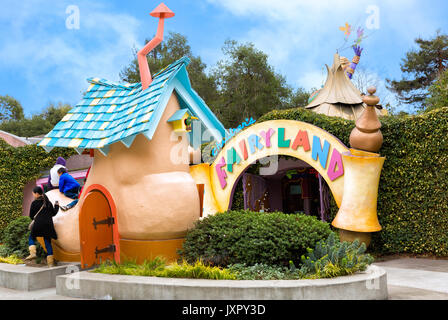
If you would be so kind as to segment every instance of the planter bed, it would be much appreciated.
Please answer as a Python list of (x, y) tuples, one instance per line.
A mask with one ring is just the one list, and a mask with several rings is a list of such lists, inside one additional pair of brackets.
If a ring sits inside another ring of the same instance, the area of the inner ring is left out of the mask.
[(143, 300), (303, 300), (317, 299), (322, 300), (345, 300), (349, 299), (362, 300), (371, 300), (388, 299), (386, 271), (378, 266), (370, 265), (366, 271), (347, 276), (328, 279), (304, 280), (216, 280), (194, 279), (164, 278), (137, 276), (103, 274), (86, 271), (68, 275), (61, 275), (56, 278), (56, 294), (70, 297), (92, 299)]

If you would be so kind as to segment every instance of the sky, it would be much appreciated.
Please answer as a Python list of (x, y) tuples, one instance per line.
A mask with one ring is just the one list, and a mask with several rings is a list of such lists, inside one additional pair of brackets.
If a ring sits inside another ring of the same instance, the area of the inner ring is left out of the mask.
[[(363, 50), (359, 66), (378, 87), (377, 94), (382, 100), (397, 104), (392, 93), (385, 89), (385, 78), (401, 79), (400, 63), (408, 51), (416, 48), (414, 39), (418, 37), (429, 39), (440, 29), (442, 33), (448, 33), (448, 2), (441, 0), (418, 1), (410, 0), (379, 1), (373, 0), (274, 0), (164, 0), (165, 4), (175, 13), (175, 17), (165, 20), (165, 35), (170, 31), (181, 33), (186, 36), (194, 54), (201, 57), (210, 70), (223, 57), (222, 48), (225, 40), (234, 39), (241, 43), (250, 42), (269, 56), (268, 60), (276, 72), (284, 76), (288, 84), (294, 88), (302, 87), (308, 90), (322, 87), (326, 78), (325, 64), (331, 66), (335, 51), (351, 60), (353, 53), (350, 46), (356, 35), (356, 27), (362, 27), (367, 37), (361, 43)], [(27, 116), (38, 113), (50, 103), (64, 102), (75, 106), (82, 98), (82, 92), (88, 88), (87, 78), (96, 77), (119, 82), (119, 73), (133, 59), (133, 48), (141, 49), (145, 40), (155, 34), (158, 20), (148, 14), (161, 2), (150, 0), (99, 0), (95, 1), (79, 0), (0, 0), (0, 95), (11, 95), (20, 101)], [(338, 29), (347, 22), (353, 26), (351, 36), (345, 41), (344, 32)], [(397, 110), (413, 111), (406, 106), (400, 105)]]

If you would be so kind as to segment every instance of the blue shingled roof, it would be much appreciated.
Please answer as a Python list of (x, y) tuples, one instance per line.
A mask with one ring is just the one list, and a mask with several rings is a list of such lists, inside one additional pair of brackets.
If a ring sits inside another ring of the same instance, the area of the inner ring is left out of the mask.
[(80, 152), (84, 149), (100, 149), (105, 155), (108, 151), (108, 146), (116, 142), (120, 141), (129, 147), (137, 134), (142, 133), (149, 139), (151, 139), (171, 94), (174, 89), (183, 101), (205, 125), (218, 130), (223, 137), (225, 133), (225, 129), (216, 117), (192, 88), (186, 71), (186, 67), (190, 61), (187, 57), (183, 57), (165, 68), (153, 76), (153, 80), (148, 89), (142, 92), (141, 83), (133, 84), (115, 84), (104, 79), (92, 78), (87, 80), (90, 84), (83, 98), (45, 137), (39, 144), (48, 151), (55, 147), (71, 147)]

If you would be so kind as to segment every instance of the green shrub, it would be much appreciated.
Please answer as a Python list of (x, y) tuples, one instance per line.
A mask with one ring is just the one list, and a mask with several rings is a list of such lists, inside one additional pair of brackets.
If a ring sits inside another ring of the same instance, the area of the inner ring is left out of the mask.
[(365, 254), (366, 248), (364, 243), (360, 244), (358, 240), (356, 240), (352, 243), (346, 242), (340, 242), (337, 236), (333, 232), (326, 241), (321, 241), (317, 243), (315, 249), (308, 249), (308, 254), (301, 257), (302, 265), (299, 271), (302, 277), (313, 278), (329, 278), (348, 275), (359, 271), (363, 271), (373, 262), (373, 258), (369, 254)]
[(240, 263), (251, 265), (259, 263), (270, 265), (288, 265), (290, 260), (299, 262), (299, 257), (306, 252), (307, 247), (314, 247), (317, 242), (328, 237), (331, 232), (329, 224), (318, 220), (314, 217), (301, 214), (287, 214), (279, 212), (265, 213), (246, 211), (229, 211), (206, 217), (202, 221), (197, 221), (194, 228), (188, 231), (183, 247), (179, 252), (182, 257), (188, 261), (193, 262), (199, 259), (209, 264), (223, 266)]
[(193, 265), (186, 262), (179, 264), (175, 263), (168, 266), (163, 270), (155, 275), (159, 277), (180, 278), (209, 279), (214, 280), (235, 280), (236, 276), (231, 272), (229, 270), (220, 268), (215, 266), (210, 266), (206, 265), (201, 261), (196, 261)]
[(101, 264), (94, 270), (91, 272), (100, 273), (113, 274), (134, 275), (147, 276), (151, 274), (156, 270), (160, 270), (166, 267), (166, 260), (157, 256), (154, 260), (146, 260), (141, 264), (137, 264), (135, 260), (127, 260), (120, 263), (113, 261), (106, 261)]
[(248, 266), (244, 264), (233, 264), (228, 266), (228, 270), (236, 274), (236, 278), (239, 280), (287, 280), (300, 279), (299, 273), (294, 270), (289, 269), (288, 267), (262, 264), (256, 264), (252, 266)]
[(144, 276), (166, 277), (173, 278), (213, 279), (214, 280), (232, 280), (236, 279), (235, 274), (228, 270), (206, 265), (201, 261), (197, 261), (193, 264), (190, 264), (184, 261), (180, 264), (174, 263), (167, 265), (165, 260), (157, 257), (156, 259), (143, 262), (145, 263), (139, 265), (134, 261), (126, 261), (121, 264), (116, 263), (115, 261), (102, 263), (99, 267), (92, 271), (96, 273), (117, 274), (125, 275)]
[[(419, 115), (411, 116), (391, 116), (379, 117), (382, 124), (381, 129), (384, 139), (380, 154), (386, 158), (380, 179), (378, 201), (378, 217), (383, 230), (373, 234), (372, 244), (369, 249), (375, 252), (384, 254), (401, 253), (448, 255), (448, 115), (448, 107), (444, 107)], [(286, 110), (275, 110), (261, 117), (258, 122), (280, 119), (298, 120), (313, 124), (325, 130), (339, 138), (343, 143), (349, 146), (349, 136), (354, 126), (354, 122), (340, 118), (321, 115), (302, 108)], [(332, 198), (331, 213), (332, 220), (338, 210)]]
[(28, 253), (28, 242), (30, 231), (28, 230), (28, 226), (32, 220), (27, 216), (21, 216), (8, 224), (4, 231), (3, 237), (3, 241), (7, 255), (11, 255), (14, 254), (20, 257), (25, 257)]
[(0, 263), (14, 264), (14, 265), (18, 264), (22, 264), (23, 262), (20, 258), (15, 255), (9, 255), (11, 256), (4, 257), (0, 256)]
[(0, 244), (0, 257), (7, 257), (8, 255), (8, 251), (6, 245), (2, 244), (1, 246)]
[[(2, 239), (3, 243), (2, 247), (0, 250), (0, 256), (5, 257), (11, 255), (15, 255), (20, 258), (28, 256), (29, 252), (29, 240), (30, 232), (28, 229), (31, 219), (27, 216), (22, 216), (11, 221), (4, 230)], [(45, 257), (45, 252), (38, 242), (36, 242), (38, 260), (43, 257)]]
[(11, 221), (22, 215), (23, 190), (27, 183), (36, 179), (40, 176), (42, 171), (53, 166), (57, 158), (61, 156), (66, 159), (76, 153), (73, 149), (63, 148), (55, 148), (50, 153), (46, 153), (44, 149), (35, 145), (30, 145), (15, 148), (7, 144), (4, 140), (0, 139), (0, 230), (4, 229)]

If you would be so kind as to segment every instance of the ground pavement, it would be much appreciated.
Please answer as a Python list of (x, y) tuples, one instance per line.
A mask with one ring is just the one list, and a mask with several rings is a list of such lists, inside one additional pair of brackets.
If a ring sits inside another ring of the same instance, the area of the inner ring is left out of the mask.
[[(439, 260), (424, 258), (407, 258), (399, 257), (373, 263), (383, 268), (387, 271), (387, 276), (389, 296), (389, 300), (448, 300), (448, 260)], [(3, 288), (0, 288), (0, 300), (76, 300), (72, 298), (56, 295), (56, 289), (52, 288), (32, 291), (22, 291)]]
[(427, 258), (405, 258), (401, 257), (373, 263), (385, 269), (387, 273), (387, 278), (389, 297), (390, 300), (448, 300), (448, 260), (438, 260)]

